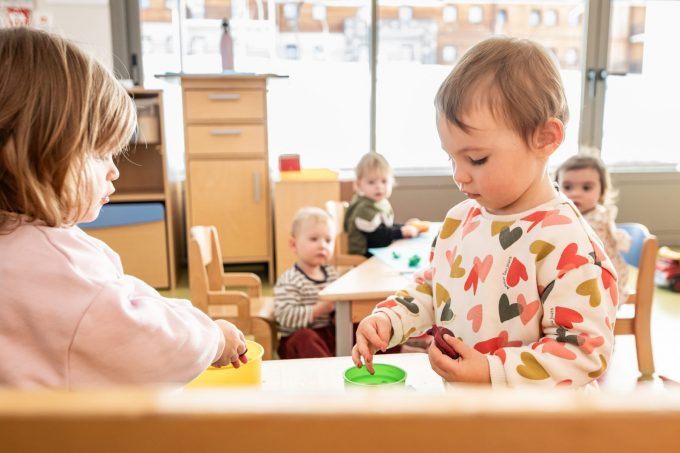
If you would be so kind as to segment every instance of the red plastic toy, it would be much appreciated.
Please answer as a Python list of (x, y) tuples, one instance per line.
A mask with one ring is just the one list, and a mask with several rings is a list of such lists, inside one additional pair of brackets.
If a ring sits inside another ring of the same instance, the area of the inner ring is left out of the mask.
[(657, 285), (666, 287), (675, 292), (680, 292), (680, 253), (672, 250), (667, 247), (661, 247), (659, 250), (659, 257), (656, 266), (655, 281)]

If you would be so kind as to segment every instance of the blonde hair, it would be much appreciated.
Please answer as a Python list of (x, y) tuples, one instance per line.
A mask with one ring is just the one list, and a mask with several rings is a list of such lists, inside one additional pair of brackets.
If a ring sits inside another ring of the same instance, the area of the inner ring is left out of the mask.
[(461, 119), (465, 114), (477, 107), (483, 106), (489, 108), (495, 119), (500, 119), (520, 136), (528, 145), (531, 136), (537, 128), (551, 118), (556, 118), (567, 124), (569, 117), (568, 107), (561, 78), (556, 64), (544, 48), (538, 44), (525, 39), (494, 37), (479, 43), (466, 52), (439, 88), (435, 98), (435, 104), (439, 114), (444, 114), (448, 121), (468, 133), (471, 127)]
[(357, 180), (361, 179), (369, 174), (376, 173), (392, 178), (392, 169), (385, 157), (376, 152), (370, 152), (363, 155), (356, 167), (355, 170)]
[(575, 155), (568, 159), (559, 166), (555, 173), (555, 182), (560, 183), (560, 178), (563, 173), (574, 170), (589, 169), (593, 169), (598, 173), (600, 185), (600, 195), (598, 201), (602, 204), (614, 204), (616, 200), (618, 193), (612, 186), (610, 175), (602, 160), (595, 156)]
[[(17, 225), (21, 216), (44, 222), (47, 226), (61, 226), (74, 223), (79, 219), (91, 200), (84, 200), (80, 193), (88, 177), (87, 159), (92, 156), (103, 156), (122, 152), (136, 125), (136, 114), (133, 101), (109, 71), (70, 42), (53, 34), (26, 28), (11, 28), (0, 30), (0, 105), (0, 232), (10, 230)], [(83, 198), (93, 198), (92, 193)]]
[(303, 207), (297, 211), (294, 217), (291, 228), (291, 233), (292, 237), (297, 237), (302, 229), (302, 226), (306, 221), (311, 220), (316, 224), (321, 223), (326, 223), (332, 232), (334, 228), (334, 223), (329, 213), (322, 209), (317, 207)]

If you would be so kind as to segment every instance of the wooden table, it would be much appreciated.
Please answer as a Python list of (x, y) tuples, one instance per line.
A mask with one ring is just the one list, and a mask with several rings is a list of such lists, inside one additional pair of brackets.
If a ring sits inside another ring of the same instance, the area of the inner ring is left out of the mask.
[[(376, 257), (371, 257), (336, 280), (319, 293), (319, 299), (327, 301), (335, 301), (336, 319), (336, 356), (343, 356), (350, 355), (352, 346), (352, 322), (358, 322), (370, 313), (375, 305), (406, 285), (409, 281), (409, 276), (400, 273)], [(392, 246), (398, 249), (400, 241), (396, 241)]]
[[(261, 390), (265, 392), (280, 393), (343, 393), (347, 391), (343, 379), (345, 370), (355, 365), (349, 357), (281, 360), (262, 361), (262, 379)], [(427, 355), (422, 353), (404, 353), (402, 354), (382, 354), (375, 356), (374, 363), (383, 363), (398, 366), (407, 372), (406, 388), (419, 392), (432, 393), (444, 393), (444, 385), (442, 379), (432, 369)]]
[(371, 313), (375, 305), (393, 294), (407, 285), (412, 277), (412, 272), (400, 272), (410, 268), (402, 263), (416, 252), (420, 258), (420, 267), (426, 264), (433, 239), (438, 233), (442, 222), (430, 222), (430, 230), (420, 234), (417, 238), (397, 240), (388, 246), (382, 255), (389, 257), (392, 252), (396, 252), (399, 256), (399, 263), (393, 262), (391, 267), (384, 261), (374, 256), (355, 267), (332, 283), (319, 293), (319, 299), (326, 301), (334, 301), (336, 313), (336, 356), (343, 356), (350, 355), (352, 347), (352, 323), (356, 323)]

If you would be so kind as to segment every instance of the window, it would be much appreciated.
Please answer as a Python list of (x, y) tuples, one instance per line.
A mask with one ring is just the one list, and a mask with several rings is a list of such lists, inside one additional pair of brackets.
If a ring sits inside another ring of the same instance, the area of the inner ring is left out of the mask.
[(448, 45), (443, 47), (442, 52), (442, 56), (443, 62), (448, 64), (452, 64), (456, 62), (458, 56), (457, 54), (457, 50), (456, 46)]
[(573, 67), (579, 65), (578, 51), (577, 49), (572, 47), (573, 48), (568, 48), (565, 53), (564, 62), (566, 66)]
[(600, 86), (606, 83), (602, 132), (602, 158), (609, 164), (628, 165), (646, 162), (672, 169), (680, 162), (680, 144), (674, 137), (678, 127), (678, 114), (677, 107), (680, 103), (680, 87), (677, 82), (678, 67), (677, 58), (680, 16), (680, 2), (646, 1), (613, 1), (610, 20), (607, 69), (609, 74)]
[[(526, 36), (526, 23), (513, 22), (511, 18), (525, 18), (530, 6), (536, 6), (535, 2), (521, 2), (510, 0), (494, 3), (494, 8), (488, 7), (488, 21), (481, 21), (487, 5), (456, 3), (458, 10), (481, 22), (473, 26), (464, 23), (455, 28), (445, 23), (445, 10), (449, 5), (443, 5), (439, 10), (431, 6), (419, 8), (408, 0), (403, 0), (395, 5), (394, 0), (385, 0), (379, 3), (378, 17), (379, 21), (376, 105), (376, 150), (387, 156), (396, 168), (442, 168), (448, 164), (442, 151), (436, 129), (434, 99), (438, 87), (464, 52), (473, 44), (497, 33), (515, 36)], [(568, 156), (578, 151), (578, 131), (581, 89), (581, 68), (563, 66), (561, 73), (564, 81), (572, 118), (566, 130), (567, 137), (558, 152)], [(527, 36), (556, 49), (561, 55), (569, 48), (581, 49), (582, 32), (556, 33), (556, 29), (540, 33), (531, 28), (534, 33)], [(413, 18), (407, 23), (398, 23), (398, 10), (404, 6), (411, 6), (414, 11)], [(559, 9), (565, 12), (582, 7), (582, 0), (565, 1)], [(413, 53), (397, 52), (393, 49), (397, 44), (408, 47)]]
[(468, 20), (470, 24), (478, 24), (482, 22), (483, 20), (483, 10), (481, 6), (470, 6), (468, 12)]
[[(371, 17), (369, 0), (338, 2), (330, 0), (210, 0), (150, 0), (142, 2), (141, 14), (144, 72), (147, 87), (160, 84), (153, 75), (172, 71), (216, 72), (220, 70), (219, 45), (221, 18), (229, 17), (235, 44), (235, 70), (246, 72), (287, 74), (290, 78), (271, 81), (268, 99), (269, 146), (272, 163), (283, 153), (300, 153), (305, 167), (353, 168), (359, 156), (369, 150), (374, 136), (376, 150), (386, 155), (396, 168), (444, 168), (448, 165), (442, 153), (435, 126), (434, 93), (463, 53), (477, 42), (495, 34), (532, 38), (544, 44), (559, 60), (571, 116), (564, 142), (551, 161), (560, 162), (583, 146), (599, 148), (606, 162), (621, 164), (650, 160), (666, 166), (680, 162), (680, 146), (671, 134), (677, 127), (676, 105), (680, 105), (680, 89), (677, 83), (677, 49), (680, 2), (632, 0), (563, 0), (547, 4), (537, 1), (508, 0), (493, 2), (420, 3), (413, 0), (378, 0), (375, 117), (371, 110)], [(586, 27), (585, 18), (593, 24), (599, 20), (596, 9), (602, 9), (608, 21), (599, 27)], [(583, 37), (586, 29), (608, 30), (608, 39), (598, 36)], [(596, 70), (597, 80), (581, 88), (588, 69)], [(606, 42), (606, 49), (596, 49), (600, 42)], [(599, 7), (611, 3), (611, 11)]]
[(445, 23), (452, 23), (457, 21), (457, 15), (458, 11), (456, 6), (450, 5), (446, 5), (442, 10), (442, 18)]
[(543, 22), (545, 26), (552, 27), (556, 26), (558, 22), (558, 14), (557, 10), (553, 9), (547, 9), (549, 10), (545, 11)]
[(502, 9), (497, 12), (496, 16), (496, 20), (494, 29), (494, 33), (499, 35), (505, 33), (504, 31), (506, 26), (507, 20), (507, 10)]
[(534, 9), (530, 11), (529, 15), (528, 22), (531, 27), (536, 27), (540, 25), (541, 21), (541, 11), (537, 10), (538, 9)]

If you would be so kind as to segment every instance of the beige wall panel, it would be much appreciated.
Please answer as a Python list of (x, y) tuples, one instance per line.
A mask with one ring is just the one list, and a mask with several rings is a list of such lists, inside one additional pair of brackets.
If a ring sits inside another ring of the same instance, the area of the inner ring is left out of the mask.
[[(619, 214), (616, 222), (638, 222), (647, 225), (651, 232), (658, 237), (661, 245), (680, 245), (680, 173), (612, 173), (613, 184), (619, 191)], [(453, 182), (451, 176), (397, 177), (397, 184), (390, 200), (394, 208), (396, 221), (401, 222), (413, 217), (429, 220), (442, 220), (449, 208), (465, 199)]]

